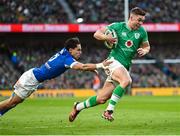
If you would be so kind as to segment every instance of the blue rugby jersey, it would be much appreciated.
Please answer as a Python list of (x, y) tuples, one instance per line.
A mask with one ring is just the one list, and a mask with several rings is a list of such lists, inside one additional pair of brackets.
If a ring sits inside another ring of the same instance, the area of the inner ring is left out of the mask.
[(66, 70), (70, 68), (76, 63), (77, 63), (77, 62), (69, 52), (64, 48), (63, 49), (50, 58), (47, 62), (40, 67), (37, 67), (33, 69), (33, 72), (36, 78), (39, 82), (43, 82), (43, 81), (51, 79), (56, 77), (60, 75), (66, 71)]

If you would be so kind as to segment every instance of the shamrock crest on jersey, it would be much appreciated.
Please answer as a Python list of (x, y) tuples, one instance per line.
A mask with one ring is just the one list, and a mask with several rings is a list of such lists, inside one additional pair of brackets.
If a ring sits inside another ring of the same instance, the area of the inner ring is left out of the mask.
[(134, 33), (135, 39), (139, 39), (140, 38), (140, 34), (139, 33), (135, 33), (135, 35)]

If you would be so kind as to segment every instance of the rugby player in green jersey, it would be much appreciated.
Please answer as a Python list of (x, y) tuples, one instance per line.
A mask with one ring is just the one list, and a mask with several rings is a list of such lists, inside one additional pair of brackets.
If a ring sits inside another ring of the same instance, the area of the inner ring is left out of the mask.
[[(99, 91), (97, 95), (89, 98), (83, 102), (76, 102), (69, 116), (69, 121), (72, 122), (76, 117), (81, 110), (98, 105), (98, 104), (102, 104), (104, 103), (109, 99), (109, 103), (106, 109), (102, 115), (102, 117), (110, 121), (113, 121), (114, 119), (112, 115), (116, 104), (118, 101), (123, 95), (127, 86), (131, 84), (132, 80), (128, 71), (130, 66), (131, 66), (131, 62), (135, 54), (138, 53), (139, 57), (146, 55), (150, 50), (150, 47), (146, 30), (141, 26), (145, 20), (145, 18), (146, 12), (140, 8), (136, 7), (130, 11), (130, 15), (128, 21), (129, 22), (119, 22), (113, 23), (105, 27), (99, 29), (94, 33), (94, 37), (98, 40), (110, 42), (108, 43), (113, 44), (118, 43), (112, 49), (108, 58), (114, 62), (109, 65), (109, 70), (105, 72), (109, 74), (108, 75), (107, 79), (104, 84), (103, 88)], [(105, 33), (107, 29), (113, 30), (116, 32), (117, 38), (113, 38), (112, 35), (105, 35)]]

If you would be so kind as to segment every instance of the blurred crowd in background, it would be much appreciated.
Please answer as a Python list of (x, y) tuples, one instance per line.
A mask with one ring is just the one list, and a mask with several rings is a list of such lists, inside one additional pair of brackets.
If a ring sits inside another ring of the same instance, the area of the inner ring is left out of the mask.
[[(30, 45), (23, 47), (24, 46), (8, 45), (1, 44), (0, 49), (0, 66), (1, 64), (0, 71), (0, 89), (12, 89), (13, 85), (17, 80), (22, 73), (27, 70), (31, 68), (40, 66), (53, 55), (64, 46), (51, 45), (44, 43), (33, 42), (34, 46)], [(156, 63), (148, 64), (132, 64), (131, 75), (133, 80), (132, 87), (178, 87), (180, 83), (180, 64), (169, 64), (163, 63), (163, 59), (180, 59), (180, 53), (179, 55), (180, 45), (173, 45), (174, 48), (171, 47), (172, 45), (166, 45), (162, 44), (164, 45), (159, 45), (155, 47), (152, 46), (151, 53), (145, 57), (141, 58), (136, 57), (135, 59), (152, 59), (156, 60)], [(46, 82), (41, 85), (40, 88), (56, 89), (79, 88), (93, 88), (95, 73), (91, 72), (84, 72), (72, 70), (69, 70), (59, 77)], [(85, 63), (89, 62), (96, 63), (102, 61), (108, 56), (109, 50), (104, 47), (100, 47), (93, 45), (97, 48), (92, 48), (92, 43), (86, 43), (86, 45), (83, 49), (83, 53), (81, 57), (80, 61)], [(106, 78), (106, 76), (103, 70), (99, 70), (100, 86), (102, 87), (103, 83)], [(169, 51), (170, 47), (171, 48), (173, 50)], [(161, 53), (163, 47), (163, 54)], [(168, 54), (172, 51), (173, 53)]]
[[(124, 21), (124, 0), (32, 0), (34, 1), (28, 0), (0, 0), (0, 12), (4, 14), (0, 14), (0, 22), (3, 23), (79, 23), (109, 23), (117, 21)], [(172, 23), (180, 22), (180, 0), (152, 0), (150, 1), (146, 0), (140, 1), (142, 0), (129, 0), (129, 5), (130, 9), (134, 7), (138, 6), (147, 11), (147, 17), (146, 22), (160, 23), (164, 22), (165, 23), (174, 22)]]
[[(109, 23), (124, 20), (124, 0), (32, 0), (1, 0), (0, 3), (0, 23), (32, 23), (36, 24), (41, 23), (48, 23), (52, 24), (61, 23)], [(54, 44), (50, 45), (49, 43), (32, 41), (21, 46), (13, 44), (0, 43), (0, 89), (12, 89), (14, 84), (23, 72), (33, 67), (37, 67), (44, 63), (48, 59), (56, 52), (60, 49), (58, 45)], [(133, 64), (131, 71), (131, 74), (133, 81), (132, 87), (176, 87), (180, 85), (180, 63), (173, 64), (163, 63), (163, 59), (180, 59), (180, 53), (179, 55), (180, 46), (177, 44), (160, 45), (152, 46), (151, 53), (143, 59), (152, 59), (156, 60), (156, 63), (148, 64)], [(144, 0), (129, 0), (129, 5), (130, 9), (134, 7), (138, 6), (147, 11), (146, 23), (175, 23), (180, 22), (180, 1), (176, 0), (150, 0), (152, 1)], [(106, 78), (106, 76), (103, 70), (99, 70), (100, 73), (98, 78), (93, 72), (79, 72), (71, 70), (57, 78), (44, 83), (39, 87), (42, 88), (56, 89), (65, 88), (96, 88), (96, 84), (100, 83), (101, 88)], [(109, 52), (105, 47), (95, 49), (90, 47), (92, 43), (86, 43), (86, 47), (83, 50), (82, 57), (80, 61), (85, 62), (91, 62), (96, 63), (101, 61), (107, 57)]]

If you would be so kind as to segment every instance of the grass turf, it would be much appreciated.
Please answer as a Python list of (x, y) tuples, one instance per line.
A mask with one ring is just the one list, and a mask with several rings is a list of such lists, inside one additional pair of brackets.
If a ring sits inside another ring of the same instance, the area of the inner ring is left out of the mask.
[(124, 96), (122, 100), (118, 104), (114, 114), (115, 118), (114, 122), (109, 122), (101, 118), (101, 114), (105, 108), (107, 104), (102, 105), (82, 111), (75, 122), (72, 123), (68, 122), (68, 115), (71, 110), (74, 101), (81, 101), (86, 98), (48, 98), (28, 99), (14, 109), (10, 111), (6, 114), (0, 118), (0, 135), (58, 135), (122, 135), (135, 135), (139, 134), (144, 135), (150, 134), (151, 135), (180, 135), (180, 97), (178, 96), (161, 97), (145, 96)]

